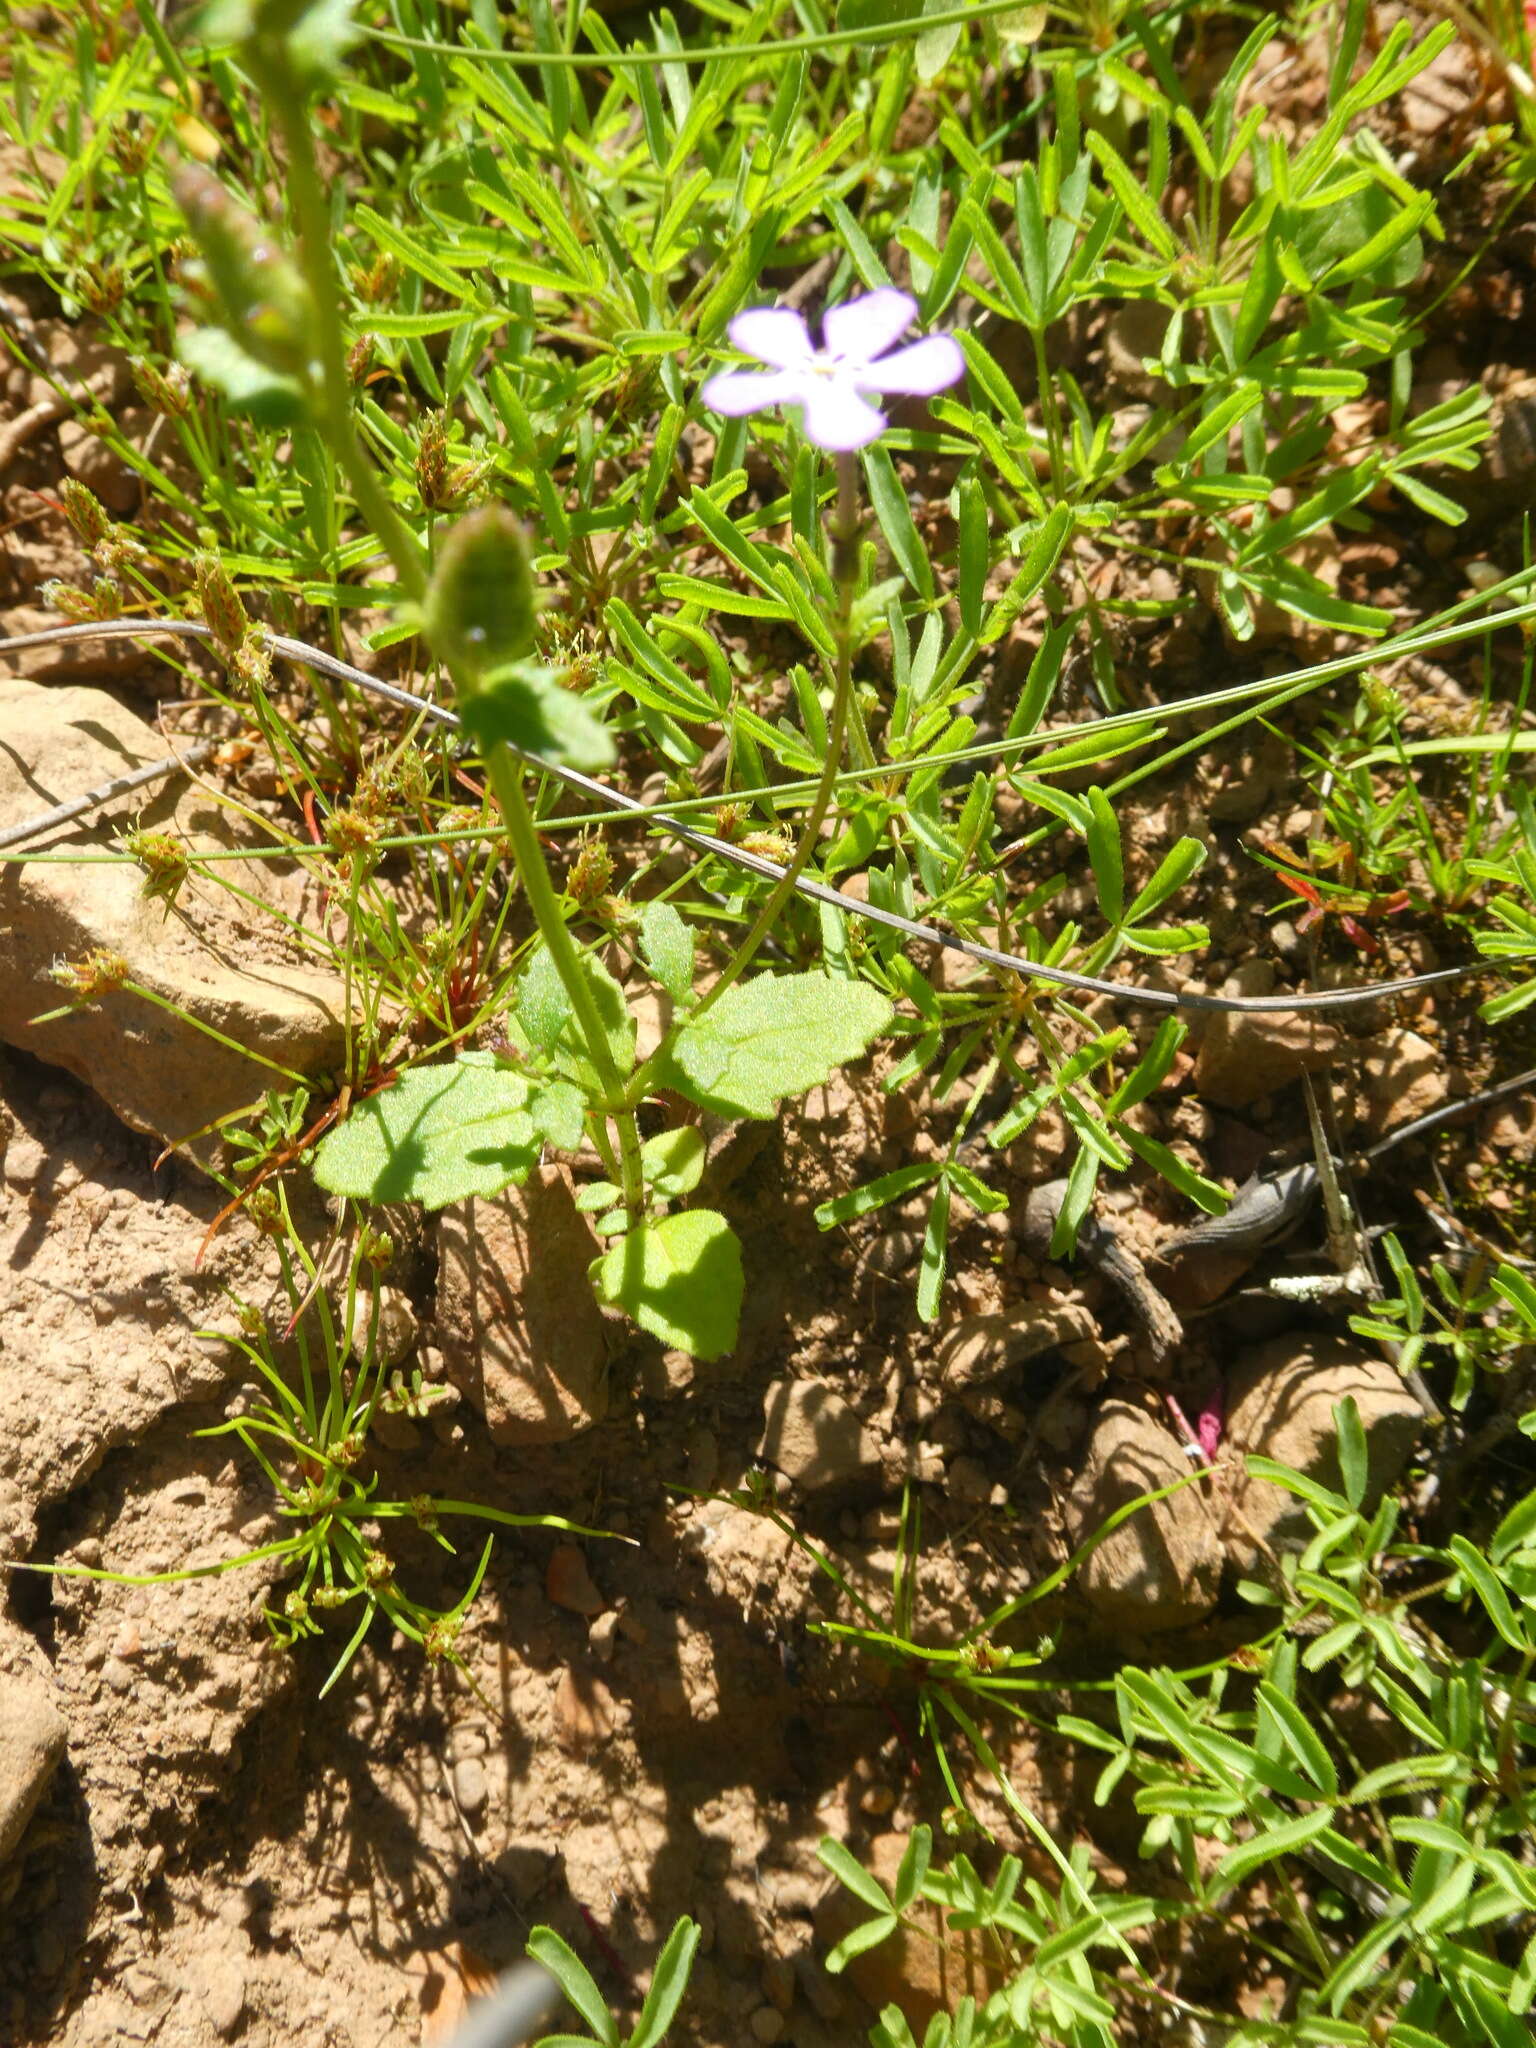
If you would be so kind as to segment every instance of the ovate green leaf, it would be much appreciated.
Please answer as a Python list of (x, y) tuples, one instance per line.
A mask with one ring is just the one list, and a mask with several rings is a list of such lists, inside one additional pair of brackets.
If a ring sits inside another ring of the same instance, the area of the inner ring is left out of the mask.
[(770, 1118), (782, 1097), (798, 1095), (827, 1079), (836, 1067), (863, 1054), (893, 1018), (893, 1007), (884, 994), (868, 985), (813, 972), (761, 977), (735, 985), (698, 1018), (685, 1024), (655, 1065), (657, 1082), (722, 1115)]
[(641, 1149), (642, 1173), (645, 1183), (666, 1199), (673, 1199), (689, 1192), (698, 1185), (703, 1173), (706, 1150), (704, 1139), (694, 1126), (682, 1126), (658, 1134), (645, 1142)]
[(694, 962), (694, 942), (688, 926), (670, 902), (656, 901), (645, 904), (640, 914), (641, 949), (647, 965), (661, 987), (679, 1004), (685, 1004), (691, 999)]
[(233, 410), (262, 426), (283, 427), (299, 424), (306, 416), (304, 394), (298, 380), (262, 365), (221, 328), (211, 326), (190, 331), (178, 339), (177, 350), (182, 362), (205, 383), (223, 395)]
[(315, 1180), (331, 1193), (376, 1202), (410, 1200), (434, 1210), (474, 1195), (491, 1196), (526, 1177), (538, 1158), (542, 1140), (528, 1109), (530, 1088), (523, 1076), (495, 1066), (485, 1055), (466, 1055), (451, 1065), (420, 1067), (354, 1108), (347, 1121), (321, 1141), (315, 1157)]
[(739, 1241), (723, 1217), (709, 1210), (692, 1210), (636, 1226), (592, 1265), (593, 1285), (601, 1302), (624, 1310), (642, 1328), (665, 1344), (704, 1360), (716, 1358), (735, 1346), (744, 1284)]

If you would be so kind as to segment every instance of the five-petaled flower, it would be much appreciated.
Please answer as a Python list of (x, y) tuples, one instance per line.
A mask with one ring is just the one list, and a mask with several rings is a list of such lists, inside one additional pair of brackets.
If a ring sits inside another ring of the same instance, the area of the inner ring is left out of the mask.
[(934, 334), (899, 348), (894, 346), (916, 318), (918, 304), (905, 292), (884, 286), (827, 311), (822, 320), (823, 347), (814, 347), (803, 316), (789, 308), (757, 308), (740, 313), (730, 322), (728, 333), (733, 346), (771, 367), (763, 371), (724, 371), (707, 380), (699, 395), (712, 410), (734, 417), (784, 403), (800, 406), (805, 437), (823, 449), (845, 453), (874, 442), (888, 422), (866, 394), (933, 396), (964, 375), (964, 357), (951, 335)]

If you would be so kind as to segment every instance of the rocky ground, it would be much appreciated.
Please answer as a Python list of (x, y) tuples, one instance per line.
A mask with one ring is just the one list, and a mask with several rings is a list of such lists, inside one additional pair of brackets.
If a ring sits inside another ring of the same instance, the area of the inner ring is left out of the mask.
[[(1216, 1455), (1218, 1476), (1129, 1521), (1030, 1623), (1029, 1639), (1063, 1628), (1058, 1701), (1121, 1655), (1174, 1660), (1234, 1648), (1251, 1619), (1231, 1589), (1285, 1539), (1289, 1499), (1243, 1474), (1246, 1450), (1329, 1473), (1331, 1403), (1352, 1392), (1366, 1420), (1379, 1485), (1409, 1469), (1420, 1513), (1438, 1513), (1423, 1461), (1444, 1440), (1395, 1370), (1346, 1333), (1345, 1309), (1267, 1283), (1330, 1269), (1315, 1206), (1280, 1245), (1187, 1237), (1192, 1213), (1164, 1190), (1112, 1187), (1073, 1266), (1048, 1259), (1040, 1219), (1066, 1160), (1066, 1130), (1049, 1114), (988, 1171), (1010, 1208), (958, 1222), (943, 1319), (924, 1327), (911, 1300), (923, 1220), (918, 1203), (823, 1236), (812, 1212), (824, 1197), (939, 1147), (922, 1090), (884, 1094), (878, 1068), (843, 1075), (783, 1120), (716, 1143), (708, 1190), (745, 1240), (749, 1287), (740, 1348), (715, 1367), (662, 1352), (596, 1311), (582, 1273), (591, 1237), (561, 1173), (400, 1234), (385, 1323), (399, 1365), (446, 1391), (422, 1421), (394, 1418), (377, 1450), (386, 1495), (431, 1491), (601, 1527), (615, 1540), (503, 1537), (451, 1668), (375, 1638), (322, 1700), (336, 1643), (275, 1650), (261, 1616), (274, 1587), (262, 1568), (140, 1586), (25, 1569), (61, 1563), (147, 1576), (228, 1561), (277, 1533), (270, 1490), (231, 1437), (205, 1434), (250, 1401), (233, 1300), (273, 1299), (276, 1255), (242, 1216), (220, 1227), (210, 1137), (164, 1154), (267, 1086), (267, 1062), (314, 1073), (337, 1056), (340, 991), (294, 959), (280, 923), (320, 914), (303, 866), (241, 860), (222, 871), (247, 897), (195, 884), (168, 913), (123, 866), (0, 864), (0, 1560), (11, 1566), (0, 1630), (0, 2042), (410, 2048), (447, 2039), (469, 1993), (544, 1921), (561, 1929), (619, 2004), (629, 2003), (677, 1914), (705, 1929), (680, 2038), (721, 2046), (847, 2044), (893, 1994), (919, 2019), (966, 1978), (966, 1959), (938, 1947), (883, 1947), (836, 1980), (822, 1966), (841, 1923), (814, 1845), (828, 1832), (889, 1873), (906, 1831), (947, 1803), (903, 1678), (814, 1632), (839, 1610), (826, 1580), (777, 1523), (731, 1497), (761, 1470), (781, 1511), (883, 1612), (891, 1597), (903, 1486), (923, 1503), (918, 1635), (941, 1645), (1061, 1562), (1117, 1505), (1189, 1472), (1188, 1436)], [(1193, 1036), (1144, 1127), (1234, 1189), (1266, 1163), (1312, 1157), (1300, 1078), (1313, 1076), (1346, 1138), (1366, 1145), (1528, 1063), (1521, 1027), (1490, 1037), (1471, 992), (1330, 1022), (1220, 1018)], [(1534, 274), (1530, 227), (1514, 226), (1490, 263), (1488, 293), (1444, 310), (1419, 365), (1425, 391), (1481, 377), (1496, 400), (1494, 438), (1465, 533), (1398, 519), (1332, 541), (1338, 588), (1411, 619), (1462, 592), (1473, 560), (1518, 566), (1518, 521), (1536, 459), (1523, 298)], [(1138, 793), (1138, 859), (1185, 831), (1209, 840), (1202, 982), (1258, 994), (1297, 985), (1312, 963), (1241, 839), (1295, 837), (1312, 815), (1291, 747), (1259, 734), (1213, 746), (1192, 771)], [(0, 834), (167, 752), (185, 680), (124, 645), (16, 655), (0, 677)], [(69, 472), (132, 517), (138, 485), (21, 360), (0, 403), (4, 631), (36, 627), (44, 579), (79, 567), (48, 493)], [(1531, 1251), (1531, 1105), (1516, 1097), (1402, 1149), (1356, 1185), (1362, 1219), (1434, 1246), (1416, 1188)], [(27, 852), (103, 853), (131, 819), (240, 854), (231, 797), (259, 812), (264, 762), (241, 749), (26, 840)], [(1060, 1840), (1088, 1830), (1109, 1873), (1135, 1856), (1135, 1816), (1091, 1810), (1094, 1761), (1005, 1725), (992, 1732), (1015, 1785)], [(1229, 679), (1231, 654), (1214, 619), (1188, 618), (1129, 639), (1125, 666), (1154, 697)], [(1461, 53), (1409, 96), (1411, 145), (1442, 157), (1477, 114), (1479, 84)], [(47, 1024), (49, 967), (101, 946), (124, 957), (134, 986)], [(95, 393), (128, 402), (125, 367), (36, 305), (32, 327)], [(1481, 652), (1392, 676), (1433, 718), (1477, 702)], [(1107, 320), (1084, 328), (1082, 351), (1111, 393), (1133, 404), (1141, 348)], [(1333, 950), (1322, 970), (1344, 980), (1434, 963), (1437, 931), (1408, 920), (1379, 963)], [(403, 1562), (422, 1598), (454, 1599), (472, 1563), (422, 1546)], [(1033, 650), (1025, 620), (984, 681), (1004, 706)], [(1030, 1849), (987, 1781), (966, 1782), (978, 1817), (1008, 1847)], [(1276, 669), (1327, 650), (1279, 621), (1258, 657)], [(318, 1239), (331, 1219), (295, 1175), (295, 1201)]]
[[(453, 1669), (428, 1669), (404, 1642), (372, 1641), (324, 1701), (325, 1650), (280, 1653), (266, 1640), (262, 1567), (158, 1586), (15, 1574), (0, 1677), (0, 2028), (12, 2039), (387, 2043), (442, 2039), (479, 1972), (512, 1959), (535, 1921), (558, 1925), (622, 1998), (679, 1912), (705, 1924), (693, 2020), (699, 2040), (845, 2042), (874, 1997), (935, 1997), (934, 1956), (883, 1951), (837, 1982), (820, 1965), (836, 1917), (813, 1846), (830, 1831), (884, 1868), (936, 1791), (902, 1684), (806, 1630), (834, 1610), (810, 1562), (771, 1520), (721, 1498), (765, 1467), (789, 1516), (878, 1603), (890, 1599), (900, 1486), (915, 1480), (926, 1510), (920, 1627), (941, 1644), (1064, 1557), (1119, 1504), (1186, 1471), (1185, 1424), (1219, 1438), (1220, 1481), (1137, 1516), (1093, 1555), (1066, 1612), (1080, 1670), (1130, 1634), (1152, 1655), (1235, 1639), (1230, 1579), (1283, 1537), (1288, 1498), (1242, 1476), (1245, 1449), (1326, 1472), (1331, 1402), (1355, 1394), (1384, 1480), (1403, 1467), (1424, 1420), (1410, 1389), (1321, 1313), (1241, 1285), (1252, 1256), (1182, 1239), (1174, 1204), (1111, 1193), (1074, 1269), (1052, 1266), (1037, 1242), (1064, 1138), (1047, 1120), (1006, 1161), (1012, 1208), (961, 1230), (950, 1313), (926, 1330), (911, 1310), (917, 1222), (898, 1213), (823, 1237), (810, 1212), (829, 1191), (933, 1148), (920, 1104), (858, 1071), (815, 1093), (780, 1130), (755, 1129), (717, 1149), (713, 1188), (747, 1243), (749, 1312), (737, 1354), (708, 1368), (635, 1340), (596, 1312), (583, 1281), (587, 1228), (560, 1173), (404, 1233), (385, 1318), (392, 1355), (452, 1390), (422, 1423), (395, 1417), (379, 1456), (388, 1496), (431, 1490), (581, 1521), (627, 1541), (502, 1540)], [(222, 1193), (161, 1139), (249, 1096), (249, 1070), (131, 993), (38, 1027), (39, 967), (101, 943), (240, 1045), (290, 1061), (324, 1058), (327, 1006), (209, 896), (169, 919), (119, 868), (14, 864), (6, 870), (0, 1334), (0, 1524), (8, 1558), (155, 1573), (229, 1559), (278, 1533), (262, 1475), (207, 1429), (248, 1401), (230, 1300), (271, 1294), (275, 1255), (243, 1218), (208, 1236)], [(1238, 1182), (1278, 1143), (1304, 1158), (1298, 1076), (1312, 1070), (1367, 1138), (1474, 1087), (1428, 1007), (1356, 1035), (1272, 1018), (1212, 1026), (1148, 1124)], [(7, 683), (0, 831), (160, 745), (123, 689)], [(1529, 1154), (1530, 1113), (1516, 1101), (1428, 1142), (1449, 1171), (1516, 1179)], [(1014, 1741), (1014, 1779), (1059, 1826), (1075, 1811), (1073, 1759)], [(225, 826), (184, 784), (158, 801), (199, 844)], [(422, 1553), (412, 1585), (451, 1600), (468, 1565)], [(110, 843), (112, 808), (35, 844), (86, 849)], [(1371, 1183), (1367, 1214), (1401, 1222), (1402, 1200)], [(260, 886), (296, 901), (301, 880), (262, 873)], [(1012, 1830), (981, 1784), (977, 1810)]]

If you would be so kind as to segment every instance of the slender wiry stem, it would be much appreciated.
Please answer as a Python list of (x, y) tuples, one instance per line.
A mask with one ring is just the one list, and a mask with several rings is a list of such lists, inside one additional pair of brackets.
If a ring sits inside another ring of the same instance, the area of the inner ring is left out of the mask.
[(693, 1015), (700, 1015), (745, 971), (780, 915), (812, 857), (833, 798), (842, 761), (852, 693), (852, 614), (858, 579), (860, 524), (856, 458), (850, 451), (837, 454), (837, 494), (828, 531), (831, 542), (831, 570), (837, 593), (837, 609), (832, 623), (836, 654), (834, 686), (821, 773), (794, 853), (720, 977)]

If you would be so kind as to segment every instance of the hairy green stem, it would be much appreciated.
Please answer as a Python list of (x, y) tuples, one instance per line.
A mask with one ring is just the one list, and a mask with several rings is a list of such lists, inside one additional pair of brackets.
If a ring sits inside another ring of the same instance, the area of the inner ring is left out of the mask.
[[(356, 431), (330, 242), (330, 216), (320, 175), (304, 96), (294, 81), (283, 48), (257, 39), (247, 52), (251, 69), (278, 121), (289, 158), (289, 191), (298, 227), (300, 265), (316, 314), (317, 387), (311, 387), (326, 437), (347, 478), (358, 508), (392, 561), (405, 597), (419, 605), (426, 599), (430, 557), (395, 508)], [(507, 828), (515, 865), (540, 934), (567, 995), (618, 1135), (623, 1203), (632, 1220), (643, 1210), (643, 1184), (638, 1126), (623, 1094), (627, 1077), (617, 1070), (579, 951), (567, 929), (523, 789), (522, 772), (505, 748), (496, 744), (486, 759), (490, 780)], [(458, 687), (463, 685), (451, 664), (445, 664)]]
[(331, 218), (315, 152), (308, 107), (290, 72), (285, 50), (256, 37), (246, 53), (251, 70), (277, 120), (289, 158), (289, 193), (299, 232), (298, 260), (315, 310), (319, 389), (314, 393), (323, 412), (325, 434), (348, 479), (357, 505), (394, 565), (405, 595), (420, 604), (427, 590), (427, 561), (422, 547), (392, 503), (377, 469), (368, 458), (356, 432), (331, 246)]
[(833, 798), (842, 761), (852, 695), (852, 613), (858, 578), (860, 525), (856, 458), (850, 451), (837, 454), (837, 493), (829, 529), (832, 574), (837, 590), (837, 608), (832, 622), (836, 654), (835, 681), (822, 768), (796, 850), (712, 990), (692, 1013), (696, 1019), (741, 976), (778, 919), (812, 857)]
[(620, 1183), (626, 1212), (634, 1219), (643, 1206), (640, 1140), (634, 1110), (625, 1099), (626, 1077), (616, 1065), (579, 950), (566, 925), (544, 858), (523, 786), (521, 768), (503, 745), (497, 744), (486, 760), (492, 788), (504, 816), (515, 862), (535, 923), (572, 1005), (590, 1059), (601, 1083), (605, 1109), (613, 1119), (619, 1143)]

